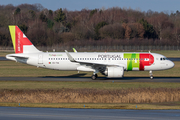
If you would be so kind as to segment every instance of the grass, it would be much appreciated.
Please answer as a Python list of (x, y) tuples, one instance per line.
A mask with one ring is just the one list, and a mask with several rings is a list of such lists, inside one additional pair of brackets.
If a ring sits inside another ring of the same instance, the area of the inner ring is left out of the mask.
[[(17, 63), (13, 61), (0, 61), (0, 77), (40, 77), (53, 76), (57, 77), (59, 76), (63, 76), (68, 77), (66, 76), (83, 77), (89, 77), (93, 74), (90, 72), (80, 72), (78, 75), (77, 71), (61, 71), (46, 69), (42, 68), (38, 68), (34, 66), (26, 65), (28, 64)], [(174, 62), (175, 64), (174, 68), (168, 70), (158, 71), (153, 71), (154, 78), (155, 77), (180, 77), (180, 62)], [(126, 72), (125, 70), (124, 75), (126, 77), (149, 77), (149, 71), (130, 71)], [(98, 72), (98, 76), (104, 76), (99, 73)]]
[(180, 83), (161, 83), (147, 82), (149, 83), (143, 82), (131, 82), (125, 83), (117, 82), (111, 83), (113, 82), (68, 82), (50, 81), (39, 81), (41, 82), (35, 81), (0, 81), (0, 89), (29, 89), (33, 90), (34, 89), (60, 89), (64, 88), (81, 89), (85, 88), (90, 89), (109, 89), (113, 90), (120, 89), (137, 88), (176, 88), (180, 87)]
[(85, 103), (42, 103), (44, 104), (40, 103), (20, 103), (20, 106), (19, 105), (19, 103), (0, 103), (0, 106), (6, 106), (19, 107), (36, 107), (53, 108), (73, 108), (90, 109), (134, 109), (143, 110), (148, 109), (150, 110), (165, 109), (163, 110), (168, 109), (180, 109), (180, 102), (167, 102), (169, 103), (165, 102), (167, 103), (148, 104), (122, 104), (124, 103), (118, 104), (104, 104), (88, 103), (83, 104)]
[(171, 57), (176, 58), (180, 57), (180, 51), (178, 51), (166, 50), (167, 51), (164, 50), (160, 51), (150, 51), (153, 53), (158, 53), (170, 58)]
[(133, 88), (125, 89), (119, 89), (115, 90), (107, 89), (95, 89), (91, 88), (91, 89), (86, 88), (82, 89), (63, 88), (61, 89), (56, 89), (58, 90), (52, 89), (46, 89), (48, 90), (42, 89), (34, 89), (36, 90), (28, 89), (11, 89), (9, 90), (5, 89), (1, 89), (0, 92), (0, 102), (6, 102), (27, 103), (85, 103), (97, 103), (101, 104), (105, 103), (109, 104), (109, 103), (113, 104), (122, 103), (129, 103), (133, 104), (134, 103), (138, 104), (143, 103), (148, 103), (152, 104), (168, 102), (175, 102), (180, 100), (180, 95), (179, 97), (180, 92), (180, 88), (141, 88), (131, 89)]
[(0, 57), (4, 57), (8, 54), (13, 54), (15, 52), (12, 50), (8, 51), (0, 51)]

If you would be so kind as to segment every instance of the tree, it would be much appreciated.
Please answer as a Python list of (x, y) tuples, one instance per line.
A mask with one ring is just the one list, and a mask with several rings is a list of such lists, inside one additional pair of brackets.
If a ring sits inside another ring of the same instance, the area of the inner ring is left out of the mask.
[(122, 25), (125, 30), (125, 37), (126, 39), (130, 39), (132, 31), (130, 27), (125, 23), (122, 24)]
[(36, 15), (35, 11), (31, 10), (29, 10), (29, 12), (31, 16), (31, 18), (33, 18), (34, 19)]
[(23, 24), (24, 25), (19, 25), (19, 27), (21, 30), (22, 31), (25, 33), (27, 32), (28, 28), (27, 26)]
[(145, 31), (144, 36), (144, 37), (149, 39), (154, 38), (152, 39), (158, 38), (156, 33), (153, 27), (154, 26), (150, 24), (146, 21), (148, 20), (144, 20), (143, 18), (138, 22), (143, 25)]
[(15, 10), (14, 14), (16, 15), (20, 13), (21, 9), (19, 7)]
[(52, 20), (48, 19), (47, 22), (48, 29), (49, 28), (51, 28), (52, 29), (54, 25), (54, 22)]
[(99, 29), (106, 25), (109, 25), (104, 21), (103, 21), (99, 23), (95, 26), (95, 31), (96, 35), (95, 38), (97, 41), (100, 37), (99, 36)]
[(60, 22), (64, 24), (66, 19), (66, 15), (65, 14), (62, 10), (62, 9), (61, 7), (57, 14), (55, 18), (53, 19), (57, 22)]
[(97, 9), (95, 9), (90, 12), (90, 17), (94, 15), (93, 14), (97, 13)]
[(102, 38), (106, 38), (110, 37), (114, 39), (123, 39), (125, 34), (125, 30), (122, 26), (121, 24), (117, 23), (114, 24), (110, 25), (112, 24), (108, 25), (107, 25), (99, 29), (100, 37)]
[(53, 11), (51, 10), (49, 10), (49, 15), (52, 16), (53, 16)]
[(42, 21), (43, 22), (47, 22), (48, 18), (47, 20), (46, 14), (45, 16), (41, 11), (40, 17), (39, 17)]

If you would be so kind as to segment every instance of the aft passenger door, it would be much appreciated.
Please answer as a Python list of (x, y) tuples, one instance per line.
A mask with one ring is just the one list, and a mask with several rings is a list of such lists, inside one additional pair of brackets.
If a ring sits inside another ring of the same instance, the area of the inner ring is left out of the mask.
[(38, 64), (43, 64), (43, 54), (39, 54), (38, 57)]

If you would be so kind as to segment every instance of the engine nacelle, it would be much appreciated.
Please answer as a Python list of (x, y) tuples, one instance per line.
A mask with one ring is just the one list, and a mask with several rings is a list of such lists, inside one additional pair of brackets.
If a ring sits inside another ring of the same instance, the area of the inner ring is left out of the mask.
[(107, 68), (104, 73), (108, 78), (122, 78), (124, 74), (124, 68), (122, 67), (107, 67)]

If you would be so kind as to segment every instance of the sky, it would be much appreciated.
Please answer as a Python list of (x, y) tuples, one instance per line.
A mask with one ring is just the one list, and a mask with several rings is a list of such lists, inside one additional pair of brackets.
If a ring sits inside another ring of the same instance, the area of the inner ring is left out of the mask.
[(26, 3), (31, 4), (39, 3), (45, 8), (50, 9), (54, 11), (60, 8), (65, 8), (68, 10), (73, 11), (77, 10), (79, 11), (83, 9), (93, 9), (97, 8), (99, 9), (104, 8), (106, 9), (114, 7), (126, 8), (130, 8), (135, 10), (139, 10), (147, 12), (149, 10), (160, 12), (169, 12), (167, 13), (176, 12), (178, 9), (180, 12), (180, 0), (1, 0), (0, 2), (0, 6), (1, 5), (13, 4), (15, 6)]

